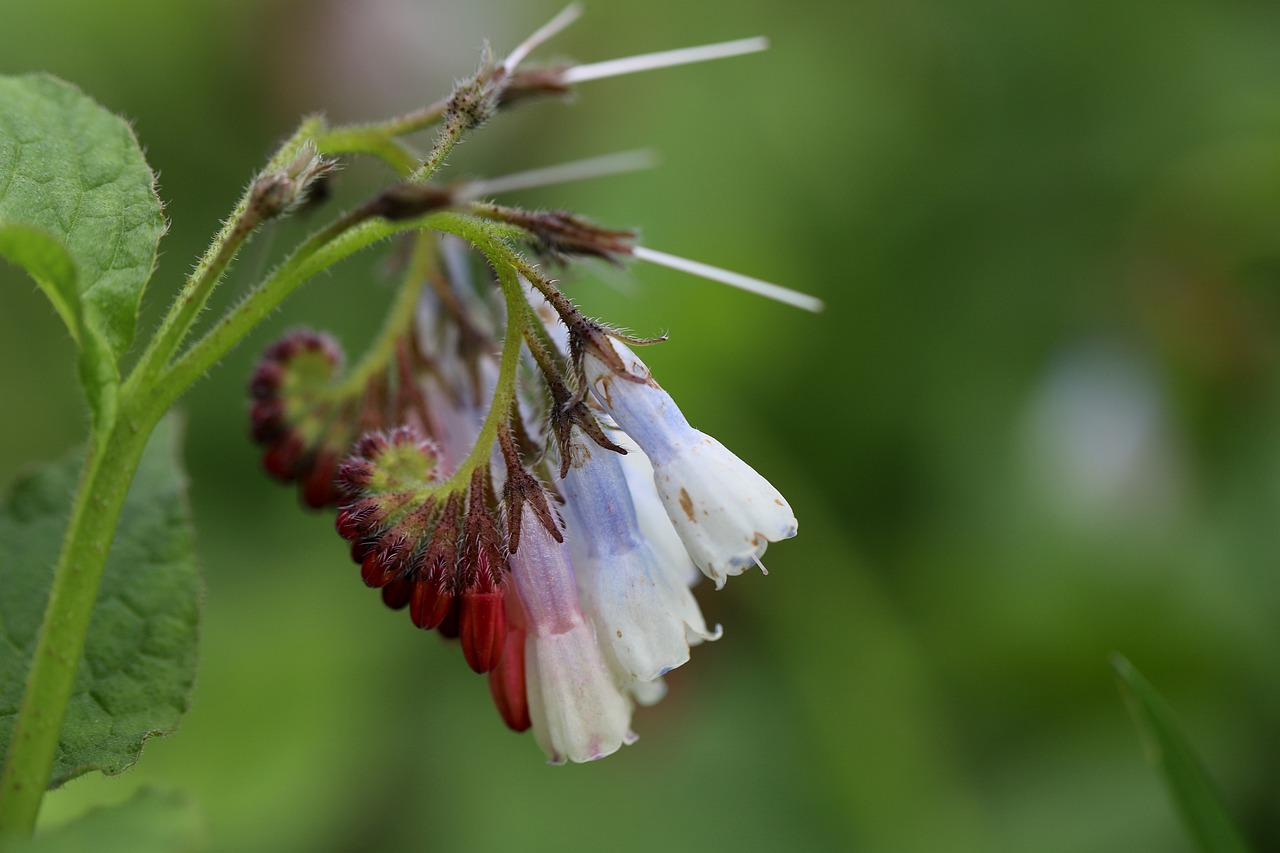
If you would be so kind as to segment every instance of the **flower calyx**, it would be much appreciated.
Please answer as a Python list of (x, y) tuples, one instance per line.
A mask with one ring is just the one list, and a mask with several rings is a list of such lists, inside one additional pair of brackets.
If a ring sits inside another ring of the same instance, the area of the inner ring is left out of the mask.
[(507, 553), (514, 554), (519, 548), (525, 506), (529, 508), (531, 514), (555, 541), (563, 542), (563, 535), (547, 499), (546, 491), (540, 481), (526, 469), (520, 458), (515, 439), (509, 427), (499, 429), (498, 439), (506, 467), (506, 477), (503, 489), (503, 500), (504, 514), (508, 521)]
[(536, 252), (549, 260), (561, 263), (576, 257), (596, 257), (621, 267), (621, 257), (630, 255), (637, 236), (633, 230), (605, 228), (578, 214), (563, 210), (543, 211), (531, 211), (480, 202), (474, 206), (475, 212), (488, 218), (516, 226), (526, 232), (531, 246)]

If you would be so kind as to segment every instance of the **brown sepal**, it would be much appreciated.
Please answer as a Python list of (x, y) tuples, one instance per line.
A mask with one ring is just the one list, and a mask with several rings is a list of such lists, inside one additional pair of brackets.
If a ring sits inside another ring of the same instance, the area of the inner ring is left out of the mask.
[(583, 400), (574, 400), (553, 409), (552, 416), (552, 427), (556, 437), (561, 461), (559, 472), (561, 479), (567, 474), (571, 461), (571, 442), (573, 430), (575, 426), (602, 448), (624, 455), (628, 452), (609, 439), (598, 421)]
[(499, 439), (507, 469), (506, 481), (503, 490), (503, 505), (508, 528), (508, 553), (515, 553), (518, 549), (522, 523), (522, 511), (525, 504), (529, 505), (535, 516), (552, 537), (558, 542), (563, 542), (563, 537), (546, 497), (546, 492), (538, 479), (528, 472), (520, 461), (513, 437), (508, 429), (504, 428), (499, 431)]

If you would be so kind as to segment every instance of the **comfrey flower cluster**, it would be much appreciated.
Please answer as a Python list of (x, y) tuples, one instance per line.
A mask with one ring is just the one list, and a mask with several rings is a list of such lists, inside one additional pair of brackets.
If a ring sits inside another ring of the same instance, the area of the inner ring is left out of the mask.
[(443, 184), (435, 180), (449, 146), (510, 103), (562, 92), (594, 77), (760, 49), (758, 39), (589, 66), (518, 69), (530, 50), (577, 14), (571, 8), (501, 62), (489, 61), (436, 110), (441, 134), (422, 179), (396, 183), (350, 215), (416, 225), (406, 237), (402, 288), (382, 336), (350, 371), (335, 340), (314, 331), (295, 331), (267, 349), (250, 383), (253, 438), (264, 447), (263, 466), (276, 478), (297, 483), (308, 506), (338, 508), (336, 523), (365, 582), (416, 625), (457, 641), (470, 668), (487, 676), (492, 697), (504, 721), (515, 731), (530, 729), (552, 763), (598, 759), (633, 741), (632, 708), (662, 698), (664, 674), (688, 661), (691, 647), (720, 637), (720, 626), (708, 627), (690, 587), (704, 574), (722, 588), (727, 577), (759, 565), (768, 543), (795, 536), (798, 524), (786, 500), (761, 475), (688, 421), (631, 348), (645, 343), (582, 314), (545, 271), (588, 256), (619, 264), (630, 257), (664, 263), (815, 309), (810, 297), (638, 246), (630, 231), (606, 229), (570, 212), (529, 212), (487, 200), (509, 188), (582, 177), (634, 163), (615, 159), (479, 182)]

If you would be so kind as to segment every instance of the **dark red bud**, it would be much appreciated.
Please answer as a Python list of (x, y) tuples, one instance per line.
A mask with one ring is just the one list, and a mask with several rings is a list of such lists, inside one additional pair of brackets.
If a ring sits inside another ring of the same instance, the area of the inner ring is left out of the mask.
[(479, 592), (469, 590), (462, 595), (459, 625), (459, 634), (464, 655), (474, 672), (487, 673), (497, 665), (502, 654), (507, 631), (502, 591)]
[(358, 504), (342, 507), (335, 517), (335, 528), (340, 536), (345, 540), (352, 541), (361, 535), (366, 520), (363, 509)]
[(284, 420), (284, 403), (277, 399), (257, 400), (251, 408), (250, 415), (251, 436), (256, 443), (263, 444), (275, 440), (283, 435), (287, 429)]
[(391, 444), (398, 446), (417, 446), (423, 439), (418, 430), (411, 426), (406, 425), (402, 425), (393, 430), (390, 437)]
[(295, 336), (291, 334), (269, 345), (263, 352), (263, 362), (276, 362), (281, 363), (286, 362), (296, 354), (299, 348), (299, 343)]
[(340, 491), (335, 478), (338, 466), (337, 456), (332, 451), (324, 450), (317, 455), (313, 466), (303, 482), (302, 495), (304, 502), (315, 510), (338, 503), (340, 496)]
[(382, 524), (386, 517), (386, 511), (375, 499), (366, 498), (344, 506), (340, 510), (335, 519), (335, 528), (343, 538), (353, 542), (363, 539), (374, 539), (379, 532)]
[(407, 560), (412, 549), (412, 543), (395, 534), (388, 534), (365, 557), (362, 563), (361, 575), (366, 585), (374, 588), (383, 587), (405, 572)]
[(286, 482), (295, 479), (306, 467), (306, 450), (300, 437), (295, 434), (290, 434), (268, 447), (262, 458), (263, 467), (272, 476)]
[(403, 577), (397, 577), (382, 588), (381, 593), (384, 604), (394, 610), (401, 610), (410, 603), (412, 593), (415, 587), (412, 582)]
[(373, 588), (379, 588), (390, 581), (394, 574), (387, 572), (383, 553), (375, 547), (369, 550), (364, 557), (361, 564), (361, 577), (366, 586)]
[(506, 569), (495, 521), (487, 508), (486, 494), (489, 490), (485, 472), (478, 472), (472, 479), (463, 539), (464, 544), (457, 566), (459, 585), (462, 590), (459, 629), (464, 653), (470, 666), (477, 672), (486, 672), (496, 665), (501, 653), (506, 631), (502, 584)]
[(366, 539), (359, 539), (351, 542), (350, 552), (353, 562), (361, 565), (376, 546), (376, 540)]
[(366, 459), (355, 457), (349, 457), (341, 463), (338, 469), (337, 477), (338, 485), (350, 496), (357, 496), (368, 487), (374, 472), (374, 465)]
[(265, 361), (256, 368), (249, 385), (249, 390), (252, 398), (259, 401), (271, 399), (278, 394), (285, 376), (285, 369), (277, 361)]
[(459, 635), (459, 620), (460, 602), (455, 597), (447, 614), (437, 627), (438, 632), (444, 637), (448, 639), (457, 639)]
[(446, 586), (435, 580), (420, 576), (414, 585), (410, 602), (410, 615), (413, 622), (418, 628), (429, 629), (436, 628), (445, 620), (452, 608), (454, 601), (454, 596)]
[(353, 455), (371, 460), (376, 459), (388, 446), (387, 437), (383, 433), (375, 431), (364, 434), (357, 442), (353, 449)]
[(282, 342), (293, 344), (286, 358), (290, 358), (304, 351), (321, 354), (331, 363), (336, 365), (341, 361), (342, 355), (341, 349), (332, 337), (324, 333), (309, 329), (303, 328), (292, 331)]
[(488, 677), (490, 692), (498, 711), (509, 728), (520, 733), (531, 727), (525, 676), (525, 629), (509, 624), (500, 658), (496, 666), (489, 670)]

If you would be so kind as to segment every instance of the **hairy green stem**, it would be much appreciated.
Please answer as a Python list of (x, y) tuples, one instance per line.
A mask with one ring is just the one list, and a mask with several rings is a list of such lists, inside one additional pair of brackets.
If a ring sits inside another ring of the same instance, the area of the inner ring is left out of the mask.
[[(377, 138), (390, 139), (423, 130), (437, 123), (444, 116), (448, 103), (445, 98), (435, 103), (384, 121), (353, 125), (335, 128), (321, 137), (324, 141), (336, 140), (342, 138)], [(320, 142), (321, 148), (325, 147), (325, 142)]]
[[(161, 325), (141, 357), (133, 374), (135, 381), (150, 382), (173, 356), (241, 247), (261, 222), (261, 217), (252, 215), (251, 206), (256, 184), (252, 181), (178, 295)], [(317, 116), (303, 121), (296, 132), (281, 146), (260, 174), (266, 174), (283, 168), (296, 157), (301, 147), (321, 129), (323, 122)]]
[(333, 128), (320, 133), (316, 138), (316, 143), (321, 152), (327, 154), (356, 153), (369, 154), (380, 158), (403, 176), (410, 176), (419, 167), (419, 158), (398, 137), (425, 129), (439, 122), (445, 114), (448, 102), (443, 100), (436, 103), (382, 122), (352, 125)]
[(354, 126), (334, 129), (321, 134), (315, 140), (321, 154), (370, 154), (384, 161), (402, 176), (409, 176), (418, 165), (418, 158), (407, 146), (381, 131), (379, 127)]
[(393, 356), (398, 341), (411, 327), (421, 293), (431, 273), (435, 258), (435, 238), (430, 232), (422, 231), (414, 237), (413, 251), (398, 292), (378, 336), (360, 361), (330, 393), (335, 398), (349, 397), (360, 393), (374, 374), (385, 369)]
[(49, 597), (0, 784), (0, 835), (29, 835), (34, 828), (42, 798), (49, 784), (56, 749), (101, 580), (128, 489), (149, 437), (164, 410), (141, 415), (122, 405), (120, 420), (105, 426), (109, 431), (103, 443), (91, 442), (54, 575)]
[(480, 238), (472, 240), (472, 244), (486, 255), (497, 272), (507, 305), (507, 323), (503, 341), (499, 372), (489, 409), (480, 431), (469, 454), (445, 482), (430, 489), (426, 494), (444, 494), (464, 488), (475, 470), (489, 461), (500, 428), (507, 423), (516, 400), (516, 384), (527, 313), (523, 309), (524, 297), (513, 269), (507, 259), (508, 254), (492, 242)]
[(361, 221), (350, 215), (343, 217), (305, 242), (215, 325), (208, 333), (177, 359), (169, 369), (146, 392), (166, 408), (222, 358), (253, 328), (274, 310), (305, 281), (358, 251), (398, 232), (429, 227), (435, 215), (395, 222), (378, 219)]

